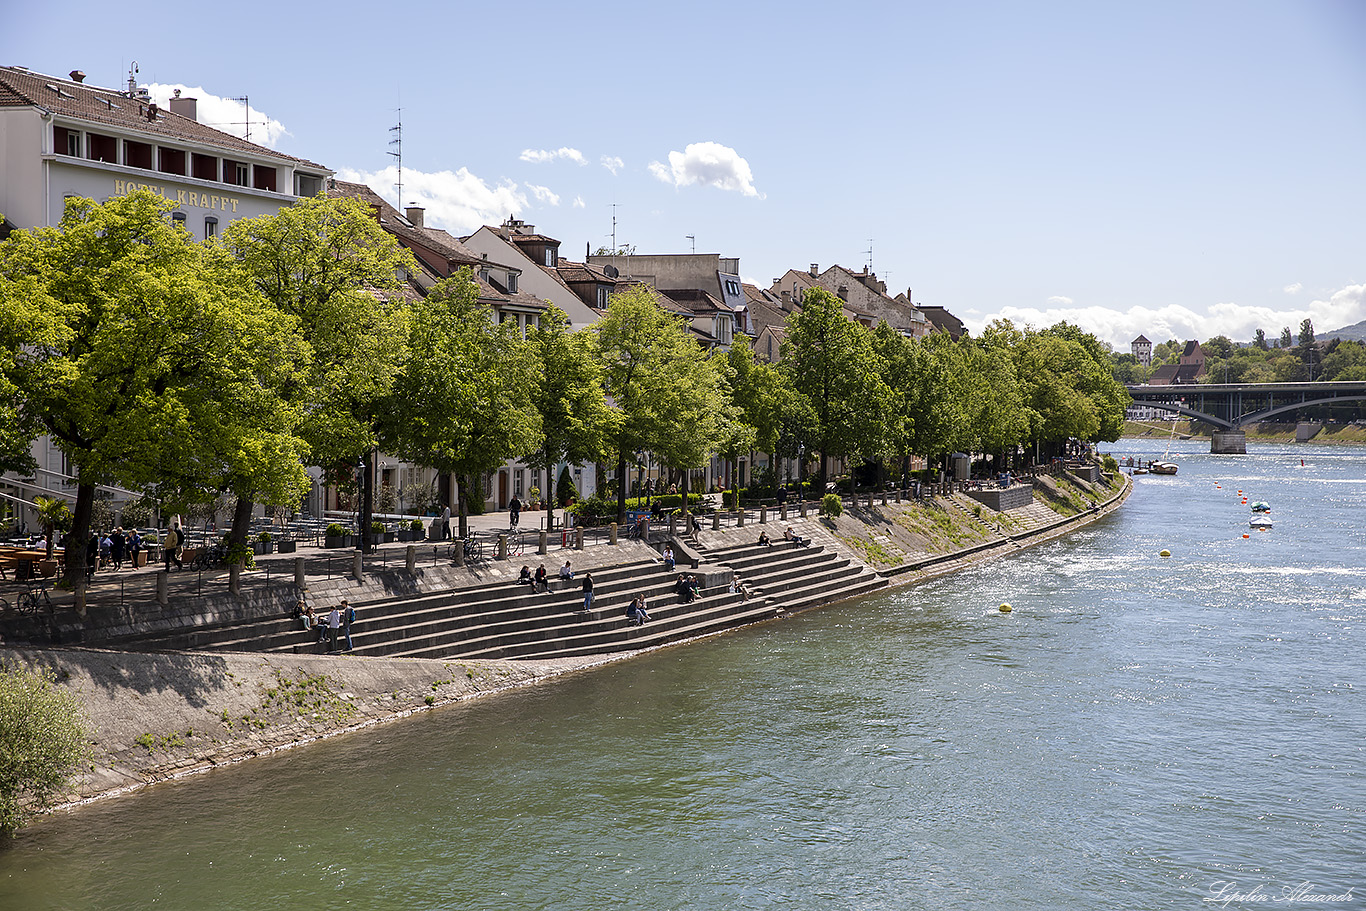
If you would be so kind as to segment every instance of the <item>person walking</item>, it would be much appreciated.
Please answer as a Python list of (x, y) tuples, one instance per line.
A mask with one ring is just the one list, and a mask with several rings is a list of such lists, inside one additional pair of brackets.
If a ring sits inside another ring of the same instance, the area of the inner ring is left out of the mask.
[(352, 626), (355, 621), (356, 615), (354, 608), (350, 606), (347, 600), (343, 599), (341, 602), (341, 614), (342, 630), (346, 645), (346, 650), (351, 651), (353, 647), (351, 632)]
[(128, 542), (130, 563), (135, 571), (139, 567), (139, 554), (141, 553), (143, 542), (140, 534), (135, 527), (130, 533)]
[(336, 650), (341, 626), (341, 613), (338, 606), (334, 606), (328, 615), (327, 619), (328, 641), (328, 651), (332, 652)]
[(111, 555), (113, 566), (116, 571), (120, 570), (125, 559), (127, 547), (127, 538), (121, 526), (120, 525), (110, 537), (111, 545)]
[(169, 573), (174, 557), (175, 551), (179, 543), (177, 531), (175, 527), (171, 527), (166, 533), (162, 541), (165, 570)]
[(586, 571), (583, 576), (582, 587), (584, 595), (584, 601), (582, 610), (586, 613), (590, 611), (594, 599), (593, 582), (591, 571)]

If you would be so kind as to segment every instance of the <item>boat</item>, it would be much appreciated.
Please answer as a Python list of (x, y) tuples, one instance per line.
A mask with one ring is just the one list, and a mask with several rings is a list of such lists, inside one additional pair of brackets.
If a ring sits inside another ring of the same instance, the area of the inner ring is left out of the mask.
[(1177, 475), (1178, 466), (1174, 463), (1166, 461), (1155, 461), (1149, 464), (1149, 473), (1157, 475)]
[(1273, 524), (1271, 519), (1264, 515), (1259, 515), (1253, 517), (1249, 522), (1249, 526), (1256, 529), (1268, 530), (1271, 529)]
[(1251, 511), (1259, 513), (1268, 513), (1272, 510), (1270, 504), (1264, 501), (1257, 501), (1251, 504)]

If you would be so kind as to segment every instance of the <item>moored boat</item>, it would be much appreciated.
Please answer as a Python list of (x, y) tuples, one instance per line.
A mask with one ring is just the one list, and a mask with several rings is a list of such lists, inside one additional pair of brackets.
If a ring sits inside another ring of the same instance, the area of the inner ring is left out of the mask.
[(1149, 473), (1161, 475), (1176, 475), (1178, 467), (1175, 463), (1164, 461), (1155, 461), (1149, 464)]

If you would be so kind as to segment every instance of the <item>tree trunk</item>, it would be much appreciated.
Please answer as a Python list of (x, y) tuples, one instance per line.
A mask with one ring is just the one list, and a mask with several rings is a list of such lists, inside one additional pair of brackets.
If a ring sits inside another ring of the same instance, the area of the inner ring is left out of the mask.
[(369, 552), (373, 550), (371, 524), (373, 517), (374, 487), (373, 481), (374, 471), (374, 449), (366, 449), (363, 461), (363, 476), (361, 482), (360, 538), (362, 552)]
[[(554, 501), (552, 496), (545, 495), (546, 523), (546, 529), (547, 533), (553, 530), (554, 510)], [(547, 455), (546, 466), (546, 484), (543, 490), (548, 494), (552, 489), (550, 483), (554, 468), (550, 466), (549, 460)]]
[(689, 502), (688, 498), (689, 490), (689, 478), (690, 472), (684, 468), (682, 475), (682, 483), (680, 488), (682, 495), (682, 510), (685, 527), (685, 534), (688, 527), (689, 508)]
[(457, 529), (457, 536), (463, 540), (468, 537), (467, 499), (469, 477), (464, 474), (456, 474), (457, 489), (456, 493), (458, 522)]
[(64, 559), (66, 575), (64, 581), (72, 589), (84, 583), (86, 572), (86, 552), (88, 543), (95, 491), (95, 484), (78, 481), (77, 496), (72, 523), (64, 553)]
[(627, 458), (625, 450), (619, 450), (616, 471), (617, 485), (618, 489), (617, 496), (617, 523), (619, 527), (624, 526), (626, 521), (626, 506), (625, 508), (627, 480), (626, 472)]
[(239, 545), (247, 546), (247, 542), (254, 505), (253, 500), (249, 497), (238, 496), (228, 537), (228, 546)]

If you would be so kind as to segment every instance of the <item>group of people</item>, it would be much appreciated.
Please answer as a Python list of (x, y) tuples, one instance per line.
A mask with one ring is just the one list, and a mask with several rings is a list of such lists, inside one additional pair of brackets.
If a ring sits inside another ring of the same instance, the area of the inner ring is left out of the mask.
[[(139, 555), (144, 549), (144, 542), (136, 528), (126, 533), (121, 526), (111, 532), (93, 533), (87, 543), (86, 554), (86, 575), (92, 577), (97, 568), (102, 567), (120, 570), (126, 561), (137, 567)], [(47, 543), (44, 539), (39, 546), (45, 548)]]
[(305, 631), (312, 631), (315, 635), (315, 644), (320, 645), (326, 643), (328, 652), (337, 651), (340, 639), (345, 640), (345, 650), (350, 651), (353, 647), (351, 630), (356, 618), (356, 612), (344, 598), (325, 615), (316, 614), (311, 606), (302, 598), (297, 601), (294, 615)]
[(686, 603), (690, 603), (696, 600), (701, 595), (701, 586), (695, 575), (680, 573), (674, 586), (675, 593)]
[[(533, 574), (528, 565), (522, 565), (516, 584), (524, 584), (530, 586), (534, 592), (546, 592), (549, 588), (547, 571), (543, 563)], [(573, 581), (575, 574), (570, 563), (567, 559), (558, 572), (559, 579), (563, 582)]]

